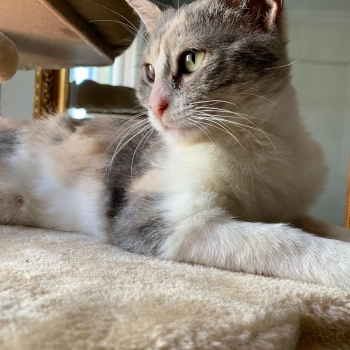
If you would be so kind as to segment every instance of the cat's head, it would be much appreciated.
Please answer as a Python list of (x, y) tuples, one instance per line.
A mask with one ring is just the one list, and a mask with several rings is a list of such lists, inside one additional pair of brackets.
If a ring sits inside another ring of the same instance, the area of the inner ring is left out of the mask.
[[(289, 73), (286, 54), (286, 43), (281, 22), (282, 0), (200, 0), (176, 9), (148, 0), (127, 0), (145, 23), (147, 30), (146, 41), (137, 93), (142, 104), (149, 112), (149, 118), (154, 127), (164, 135), (166, 139), (174, 141), (192, 140), (216, 134), (220, 129), (224, 131), (223, 124), (217, 117), (216, 122), (209, 115), (218, 115), (222, 118), (229, 118), (231, 113), (240, 112), (234, 105), (245, 103), (255, 95), (268, 96), (285, 85), (289, 78)], [(223, 109), (231, 111), (223, 113)], [(229, 130), (231, 125), (225, 124)]]

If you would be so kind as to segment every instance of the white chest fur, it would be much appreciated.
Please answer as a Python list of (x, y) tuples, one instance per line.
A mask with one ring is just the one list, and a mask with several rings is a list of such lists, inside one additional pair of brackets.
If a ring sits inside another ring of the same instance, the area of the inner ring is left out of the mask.
[[(319, 175), (322, 171), (322, 161), (317, 147), (307, 140), (307, 142), (299, 135), (299, 143), (306, 143), (305, 147), (295, 148), (291, 143), (281, 140), (275, 143), (276, 149), (268, 151), (260, 149), (243, 149), (238, 145), (226, 140), (215, 142), (204, 142), (186, 147), (174, 146), (168, 146), (164, 156), (155, 162), (155, 168), (134, 184), (134, 191), (161, 193), (166, 197), (183, 198), (185, 202), (190, 198), (207, 196), (213, 199), (216, 195), (216, 201), (234, 214), (241, 215), (243, 220), (260, 221), (268, 221), (279, 220), (288, 222), (302, 212), (307, 211), (320, 187), (322, 180)], [(302, 149), (302, 155), (298, 149)]]

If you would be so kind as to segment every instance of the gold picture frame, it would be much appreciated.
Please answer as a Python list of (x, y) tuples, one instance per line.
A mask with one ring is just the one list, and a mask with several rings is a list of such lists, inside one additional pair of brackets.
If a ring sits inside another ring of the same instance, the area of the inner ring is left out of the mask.
[(36, 70), (35, 85), (34, 112), (34, 119), (40, 118), (44, 118), (48, 115), (54, 113), (64, 113), (68, 110), (69, 96), (69, 69), (62, 69), (60, 70)]

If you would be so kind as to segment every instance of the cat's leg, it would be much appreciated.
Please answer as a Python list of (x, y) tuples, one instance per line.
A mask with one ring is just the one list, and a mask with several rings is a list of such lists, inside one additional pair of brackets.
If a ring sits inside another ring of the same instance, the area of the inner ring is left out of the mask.
[[(193, 210), (187, 211), (190, 215), (183, 215), (176, 217), (176, 213), (171, 214), (170, 221), (172, 221), (173, 233), (167, 237), (160, 250), (160, 257), (185, 262), (194, 263), (236, 271), (278, 277), (339, 287), (350, 292), (350, 244), (335, 240), (326, 239), (308, 234), (296, 228), (283, 224), (254, 223), (237, 221), (229, 217), (223, 210), (220, 214), (220, 209), (202, 206), (201, 210)], [(182, 209), (190, 209), (185, 204)]]
[(322, 237), (336, 239), (341, 240), (345, 242), (350, 242), (350, 230), (344, 227), (338, 226), (334, 224), (327, 222), (321, 220), (309, 215), (298, 218), (298, 219), (293, 222), (293, 226), (302, 229), (302, 230)]

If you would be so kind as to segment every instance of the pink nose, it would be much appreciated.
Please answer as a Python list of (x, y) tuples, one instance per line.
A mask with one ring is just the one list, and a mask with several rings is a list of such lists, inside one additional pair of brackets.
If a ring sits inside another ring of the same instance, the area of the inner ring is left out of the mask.
[(150, 104), (150, 108), (156, 118), (160, 120), (163, 118), (164, 113), (167, 109), (169, 105), (169, 102), (164, 98), (160, 98), (153, 101), (151, 102), (154, 102)]

